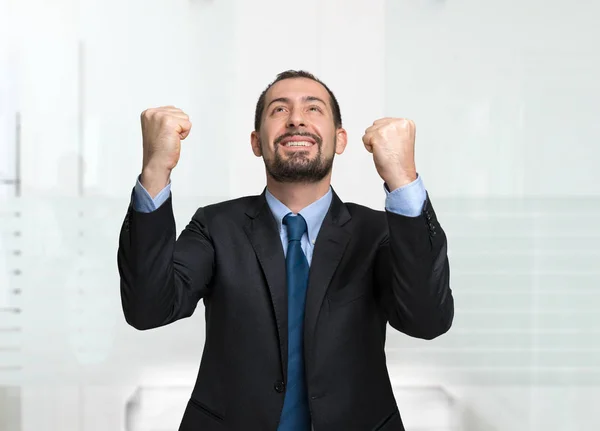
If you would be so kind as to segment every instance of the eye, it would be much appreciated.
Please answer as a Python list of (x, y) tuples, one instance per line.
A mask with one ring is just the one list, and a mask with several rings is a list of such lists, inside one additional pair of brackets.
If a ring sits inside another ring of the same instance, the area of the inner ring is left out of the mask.
[(321, 108), (320, 107), (316, 105), (313, 105), (309, 107), (310, 112), (311, 111), (322, 112)]
[(285, 108), (284, 106), (278, 106), (274, 108), (272, 112), (275, 113), (281, 112), (286, 109)]

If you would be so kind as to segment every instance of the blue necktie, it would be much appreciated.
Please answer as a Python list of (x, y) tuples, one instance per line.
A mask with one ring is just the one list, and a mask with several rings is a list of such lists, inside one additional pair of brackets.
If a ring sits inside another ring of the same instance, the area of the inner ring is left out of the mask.
[(306, 222), (301, 215), (294, 216), (290, 213), (284, 217), (283, 222), (287, 227), (288, 243), (286, 261), (288, 304), (288, 349), (287, 382), (283, 408), (278, 431), (311, 431), (311, 422), (306, 383), (304, 365), (303, 333), (306, 295), (308, 281), (309, 267), (307, 259), (301, 247), (301, 239), (307, 228)]

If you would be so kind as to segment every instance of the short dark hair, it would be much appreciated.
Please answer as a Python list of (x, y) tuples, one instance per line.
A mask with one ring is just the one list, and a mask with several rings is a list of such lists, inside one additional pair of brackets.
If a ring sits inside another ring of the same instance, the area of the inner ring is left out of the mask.
[(255, 123), (254, 125), (255, 131), (259, 131), (263, 113), (265, 108), (266, 94), (271, 87), (276, 83), (285, 79), (300, 78), (305, 78), (310, 79), (322, 85), (327, 91), (329, 93), (335, 127), (338, 128), (342, 127), (342, 121), (340, 108), (337, 99), (331, 90), (323, 82), (307, 71), (301, 70), (288, 70), (278, 74), (275, 80), (268, 85), (261, 94), (256, 105), (255, 118)]

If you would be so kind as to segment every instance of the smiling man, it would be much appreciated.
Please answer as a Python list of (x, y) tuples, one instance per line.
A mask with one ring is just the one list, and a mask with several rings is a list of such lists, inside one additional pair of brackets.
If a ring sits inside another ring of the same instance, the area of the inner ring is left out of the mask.
[(357, 204), (343, 203), (330, 185), (334, 155), (342, 154), (348, 142), (338, 103), (330, 88), (306, 71), (285, 71), (259, 96), (250, 146), (255, 155), (263, 158), (266, 170), (266, 187), (262, 193), (200, 208), (177, 239), (172, 204), (170, 174), (179, 159), (181, 142), (191, 132), (191, 119), (181, 110), (171, 106), (149, 109), (141, 113), (144, 161), (120, 234), (118, 257), (123, 311), (128, 323), (139, 330), (153, 329), (192, 315), (200, 299), (205, 305), (206, 333), (198, 376), (180, 426), (180, 431), (211, 430), (333, 431), (404, 430), (388, 374), (384, 349), (387, 325), (412, 337), (432, 339), (450, 330), (455, 307), (450, 286), (446, 239), (414, 161), (415, 125), (410, 119), (386, 118), (377, 120), (364, 132), (363, 143), (384, 183), (385, 211), (377, 211)]

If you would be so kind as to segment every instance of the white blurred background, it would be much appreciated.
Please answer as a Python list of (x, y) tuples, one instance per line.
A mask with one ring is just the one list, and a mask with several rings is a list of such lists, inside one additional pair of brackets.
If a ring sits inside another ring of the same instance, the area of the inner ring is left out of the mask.
[(382, 209), (385, 195), (371, 159), (361, 143), (362, 132), (376, 119), (385, 116), (410, 117), (417, 123), (417, 165), (448, 237), (456, 316), (451, 332), (433, 341), (421, 341), (389, 330), (388, 363), (407, 431), (592, 431), (600, 429), (600, 172), (600, 2), (581, 0), (301, 0), (0, 0), (0, 431), (176, 431), (196, 375), (203, 344), (203, 305), (191, 318), (142, 333), (126, 325), (121, 311), (116, 255), (119, 230), (141, 162), (140, 112), (149, 107), (172, 104), (187, 111), (194, 125), (172, 179), (175, 212), (180, 231), (198, 206), (261, 191), (265, 182), (263, 162), (252, 155), (249, 142), (255, 103), (262, 89), (284, 69), (306, 69), (325, 81), (337, 95), (350, 140), (346, 153), (335, 160), (334, 186), (341, 198)]

